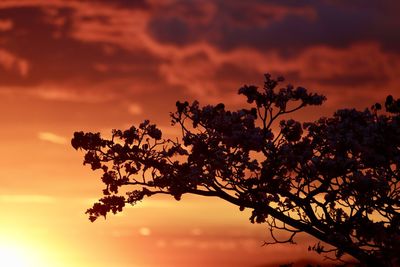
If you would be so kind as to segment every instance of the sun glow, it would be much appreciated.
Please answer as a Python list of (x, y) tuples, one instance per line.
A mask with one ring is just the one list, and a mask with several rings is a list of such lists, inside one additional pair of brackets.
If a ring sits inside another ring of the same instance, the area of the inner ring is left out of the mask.
[(2, 241), (0, 244), (0, 256), (1, 266), (14, 267), (33, 267), (46, 266), (41, 261), (38, 253), (32, 248), (26, 247), (16, 244), (12, 242), (6, 242)]

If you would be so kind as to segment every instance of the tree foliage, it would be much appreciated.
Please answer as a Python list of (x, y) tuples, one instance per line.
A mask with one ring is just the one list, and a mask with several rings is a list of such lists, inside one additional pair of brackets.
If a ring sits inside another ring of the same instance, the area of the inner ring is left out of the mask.
[[(293, 119), (287, 119), (291, 113), (308, 106), (320, 105), (326, 100), (324, 96), (308, 92), (304, 87), (282, 86), (283, 78), (273, 79), (267, 73), (263, 88), (244, 86), (238, 92), (247, 98), (248, 107), (235, 111), (230, 111), (222, 104), (201, 107), (198, 102), (176, 102), (176, 112), (171, 113), (172, 123), (182, 130), (181, 141), (163, 139), (161, 130), (146, 120), (137, 127), (133, 126), (125, 131), (113, 130), (111, 139), (103, 139), (99, 133), (75, 132), (72, 142), (72, 147), (85, 151), (84, 164), (89, 164), (93, 170), (102, 169), (102, 180), (105, 185), (104, 196), (87, 211), (91, 221), (108, 214), (120, 212), (126, 204), (134, 204), (146, 197), (158, 194), (172, 195), (176, 200), (180, 200), (182, 195), (188, 193), (205, 196), (219, 197), (243, 209), (248, 208), (252, 210), (251, 223), (268, 223), (274, 242), (293, 242), (296, 234), (300, 232), (308, 233), (323, 242), (310, 247), (311, 250), (341, 259), (344, 254), (348, 254), (360, 261), (363, 265), (378, 266), (394, 266), (399, 264), (400, 246), (400, 198), (399, 177), (400, 155), (400, 101), (390, 96), (386, 99), (384, 112), (380, 103), (362, 111), (351, 109), (342, 109), (335, 112), (332, 117), (323, 117), (313, 122), (301, 123)], [(275, 239), (275, 230), (283, 230), (290, 233), (289, 238), (284, 240)]]

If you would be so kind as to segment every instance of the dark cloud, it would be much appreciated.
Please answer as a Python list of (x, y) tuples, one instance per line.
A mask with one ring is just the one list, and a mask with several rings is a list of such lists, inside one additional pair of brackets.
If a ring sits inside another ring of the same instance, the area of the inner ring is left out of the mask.
[[(152, 79), (157, 73), (157, 64), (159, 60), (147, 51), (139, 50), (128, 52), (111, 44), (104, 43), (84, 42), (71, 37), (71, 33), (75, 26), (74, 15), (76, 11), (71, 8), (48, 9), (37, 7), (20, 7), (0, 10), (0, 19), (11, 19), (13, 23), (13, 31), (0, 33), (1, 47), (28, 61), (29, 65), (29, 74), (22, 78), (18, 73), (8, 72), (1, 72), (0, 76), (2, 85), (37, 85), (44, 81), (59, 81), (84, 80), (100, 82), (108, 79), (131, 78)], [(98, 23), (107, 23), (107, 19), (100, 16), (83, 18)]]
[[(400, 52), (400, 37), (397, 33), (399, 25), (398, 14), (393, 10), (394, 5), (399, 6), (392, 1), (367, 3), (347, 1), (298, 1), (248, 1), (244, 2), (234, 1), (219, 1), (214, 14), (207, 24), (193, 22), (186, 13), (178, 13), (173, 16), (161, 14), (153, 18), (150, 24), (150, 30), (152, 34), (158, 41), (178, 45), (185, 45), (202, 40), (208, 41), (222, 50), (232, 49), (243, 46), (251, 47), (260, 50), (272, 49), (287, 53), (297, 53), (312, 45), (324, 45), (336, 47), (345, 47), (358, 42), (377, 42), (390, 49)], [(202, 5), (200, 1), (190, 1), (191, 10), (196, 10), (196, 6)]]
[[(224, 100), (225, 95), (234, 93), (244, 83), (256, 83), (262, 80), (262, 72), (268, 72), (288, 76), (288, 80), (314, 85), (324, 88), (341, 87), (340, 91), (350, 90), (359, 91), (366, 86), (376, 86), (381, 82), (388, 86), (398, 83), (398, 63), (394, 64), (400, 51), (400, 35), (396, 34), (400, 23), (394, 7), (399, 5), (392, 1), (370, 2), (364, 4), (360, 1), (273, 0), (233, 1), (137, 1), (32, 1), (27, 0), (20, 4), (0, 6), (0, 19), (7, 24), (0, 33), (0, 62), (2, 85), (37, 86), (48, 84), (68, 85), (63, 90), (76, 86), (85, 86), (81, 90), (90, 91), (109, 92), (110, 98), (120, 95), (119, 100), (136, 92), (158, 92), (158, 95), (173, 93), (170, 99), (175, 99), (180, 94), (212, 101), (216, 99)], [(48, 98), (78, 99), (79, 94), (42, 93), (43, 89), (39, 93)]]
[(191, 43), (197, 42), (203, 38), (199, 34), (192, 30), (190, 26), (183, 20), (178, 18), (170, 18), (166, 19), (160, 18), (154, 18), (150, 23), (149, 27), (150, 31), (158, 41), (165, 43), (170, 43), (176, 45), (182, 46), (183, 45), (187, 45)]
[(150, 8), (151, 5), (145, 0), (120, 0), (116, 1), (102, 0), (95, 0), (94, 2), (98, 3), (105, 4), (122, 8), (127, 8), (142, 9), (146, 9)]
[(350, 73), (347, 75), (335, 75), (331, 77), (316, 79), (312, 80), (319, 83), (323, 86), (324, 85), (337, 86), (337, 88), (343, 88), (369, 86), (375, 86), (379, 87), (386, 86), (389, 79), (385, 73), (375, 73), (375, 75), (363, 74), (354, 74)]

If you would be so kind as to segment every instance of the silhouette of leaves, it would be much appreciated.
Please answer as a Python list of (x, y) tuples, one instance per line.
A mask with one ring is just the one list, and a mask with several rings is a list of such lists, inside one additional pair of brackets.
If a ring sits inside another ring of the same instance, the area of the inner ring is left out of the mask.
[[(182, 130), (181, 142), (162, 138), (162, 131), (147, 120), (138, 126), (124, 131), (114, 129), (111, 139), (103, 139), (99, 133), (76, 132), (71, 142), (72, 146), (85, 152), (84, 163), (103, 172), (101, 179), (105, 185), (104, 196), (87, 211), (91, 222), (106, 214), (121, 212), (126, 204), (134, 204), (156, 194), (167, 194), (179, 201), (184, 193), (219, 197), (237, 206), (242, 210), (248, 208), (252, 210), (250, 221), (254, 223), (265, 223), (269, 226), (273, 243), (293, 242), (297, 233), (302, 232), (308, 233), (323, 242), (309, 248), (313, 251), (340, 259), (346, 253), (368, 266), (395, 266), (399, 264), (400, 238), (400, 190), (399, 186), (400, 146), (400, 100), (388, 95), (385, 104), (386, 113), (380, 114), (383, 105), (377, 103), (365, 110), (345, 109), (338, 110), (330, 117), (323, 117), (313, 122), (302, 123), (290, 118), (285, 120), (279, 119), (307, 106), (320, 105), (327, 99), (323, 96), (313, 93), (302, 87), (282, 86), (283, 78), (273, 79), (266, 73), (263, 88), (245, 85), (238, 92), (245, 96), (249, 107), (233, 111), (227, 110), (224, 104), (200, 106), (199, 102), (176, 102), (176, 111), (171, 114), (171, 122)], [(275, 239), (274, 231), (284, 231), (290, 233), (290, 238), (283, 240)], [(277, 125), (278, 131), (275, 135), (271, 129)]]

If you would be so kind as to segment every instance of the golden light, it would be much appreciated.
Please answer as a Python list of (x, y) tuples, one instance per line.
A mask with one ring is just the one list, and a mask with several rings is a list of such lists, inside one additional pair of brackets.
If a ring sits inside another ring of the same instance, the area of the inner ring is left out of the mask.
[(24, 253), (23, 253), (17, 249), (13, 248), (4, 247), (0, 247), (0, 256), (2, 263), (6, 265), (4, 266), (17, 267), (29, 267), (30, 265), (29, 261), (25, 257)]
[(13, 242), (1, 240), (0, 243), (0, 256), (1, 266), (14, 267), (33, 267), (46, 266), (41, 261), (38, 252), (34, 248), (30, 248), (21, 244), (17, 244)]

